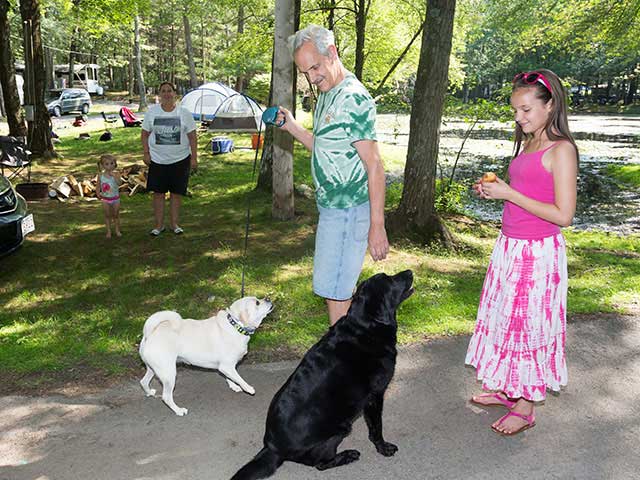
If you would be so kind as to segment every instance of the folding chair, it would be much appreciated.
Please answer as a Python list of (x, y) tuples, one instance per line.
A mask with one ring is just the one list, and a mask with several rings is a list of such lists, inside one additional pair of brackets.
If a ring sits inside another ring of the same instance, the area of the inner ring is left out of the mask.
[(7, 178), (10, 180), (16, 177), (25, 179), (25, 172), (27, 182), (30, 182), (31, 168), (30, 156), (31, 152), (26, 149), (26, 145), (22, 139), (10, 136), (0, 136), (0, 167), (2, 175), (5, 176), (5, 169), (9, 171)]
[(105, 131), (109, 131), (109, 125), (113, 124), (118, 121), (118, 117), (117, 116), (112, 114), (108, 115), (103, 112), (101, 112), (104, 122)]
[(123, 121), (124, 127), (138, 127), (142, 125), (142, 120), (138, 119), (134, 113), (130, 109), (126, 107), (122, 107), (119, 112), (120, 117)]

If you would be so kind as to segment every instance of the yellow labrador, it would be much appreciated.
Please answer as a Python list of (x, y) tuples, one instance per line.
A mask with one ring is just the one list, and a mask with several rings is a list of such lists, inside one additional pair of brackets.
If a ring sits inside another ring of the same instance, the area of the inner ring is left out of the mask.
[(139, 381), (147, 396), (155, 396), (156, 390), (149, 387), (152, 378), (157, 375), (163, 387), (162, 400), (179, 416), (187, 414), (188, 410), (177, 406), (173, 398), (176, 374), (176, 361), (204, 368), (218, 369), (225, 377), (230, 388), (236, 392), (244, 391), (252, 395), (256, 392), (236, 371), (236, 365), (246, 354), (250, 337), (273, 307), (269, 300), (252, 297), (245, 297), (234, 302), (229, 308), (206, 320), (183, 319), (176, 311), (160, 311), (150, 316), (145, 323), (139, 353), (147, 368), (146, 375)]

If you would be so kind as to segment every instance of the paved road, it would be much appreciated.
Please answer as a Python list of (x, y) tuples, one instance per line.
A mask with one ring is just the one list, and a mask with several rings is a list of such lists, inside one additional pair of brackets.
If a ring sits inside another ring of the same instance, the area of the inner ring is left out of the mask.
[[(379, 456), (367, 439), (365, 423), (360, 419), (342, 446), (361, 450), (360, 462), (325, 472), (286, 462), (272, 478), (276, 480), (355, 479), (379, 480), (452, 479), (511, 479), (521, 477), (544, 479), (638, 479), (640, 466), (640, 318), (627, 316), (569, 323), (570, 385), (558, 396), (552, 395), (538, 411), (537, 427), (514, 438), (499, 437), (488, 428), (501, 411), (474, 407), (465, 400), (478, 388), (472, 370), (462, 365), (468, 337), (440, 339), (400, 350), (397, 372), (388, 392), (384, 417), (386, 438), (398, 444), (400, 450), (392, 459)], [(191, 409), (186, 417), (177, 417), (158, 399), (145, 398), (135, 380), (98, 394), (75, 397), (0, 397), (0, 480), (147, 480), (226, 480), (260, 448), (266, 410), (271, 397), (295, 367), (295, 362), (241, 365), (240, 373), (257, 388), (255, 397), (232, 392), (218, 375), (209, 371), (184, 368), (179, 369), (176, 402)]]

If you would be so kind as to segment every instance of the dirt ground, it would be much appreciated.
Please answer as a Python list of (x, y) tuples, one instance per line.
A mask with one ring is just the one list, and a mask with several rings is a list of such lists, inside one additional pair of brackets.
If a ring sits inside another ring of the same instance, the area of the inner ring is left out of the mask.
[[(353, 432), (345, 440), (341, 448), (356, 448), (362, 453), (359, 462), (323, 472), (287, 461), (272, 478), (276, 480), (334, 480), (338, 479), (397, 480), (434, 479), (508, 480), (526, 476), (544, 479), (617, 480), (635, 479), (640, 468), (640, 458), (636, 453), (640, 447), (640, 382), (640, 316), (603, 315), (571, 318), (567, 330), (568, 386), (536, 407), (536, 427), (516, 437), (502, 437), (490, 430), (490, 424), (506, 412), (500, 408), (478, 408), (467, 401), (480, 387), (473, 369), (463, 366), (469, 336), (433, 339), (400, 349), (396, 373), (385, 398), (384, 425), (385, 439), (398, 445), (400, 451), (390, 459), (377, 454), (369, 441), (363, 419), (356, 420)], [(179, 368), (175, 398), (178, 405), (189, 408), (188, 416), (176, 417), (159, 398), (146, 398), (137, 382), (142, 373), (95, 392), (33, 396), (0, 396), (0, 480), (217, 480), (228, 479), (261, 448), (265, 415), (271, 398), (296, 365), (296, 361), (239, 365), (239, 373), (257, 389), (255, 397), (231, 391), (217, 373), (201, 369)]]

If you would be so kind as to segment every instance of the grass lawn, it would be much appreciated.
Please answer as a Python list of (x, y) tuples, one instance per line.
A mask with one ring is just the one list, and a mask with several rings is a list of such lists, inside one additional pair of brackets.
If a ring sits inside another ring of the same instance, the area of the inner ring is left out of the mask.
[(640, 188), (640, 165), (609, 165), (607, 168), (607, 173), (617, 179), (623, 183), (630, 185), (636, 188)]
[[(212, 134), (201, 134), (199, 168), (190, 181), (191, 198), (185, 198), (182, 213), (183, 236), (166, 233), (157, 238), (151, 238), (152, 216), (150, 196), (143, 194), (122, 198), (122, 238), (107, 240), (99, 202), (54, 200), (29, 203), (37, 228), (18, 252), (0, 260), (0, 390), (9, 391), (50, 385), (60, 380), (94, 375), (100, 378), (144, 371), (136, 353), (144, 320), (156, 310), (173, 309), (190, 318), (205, 318), (240, 297), (245, 210), (249, 194), (252, 211), (246, 273), (246, 292), (250, 295), (271, 297), (276, 307), (252, 340), (248, 361), (298, 357), (328, 329), (324, 302), (312, 294), (311, 278), (316, 210), (313, 201), (296, 196), (296, 218), (291, 223), (271, 220), (271, 195), (252, 191), (253, 151), (236, 148), (250, 143), (249, 135), (235, 135), (236, 151), (230, 155), (212, 156), (208, 144)], [(425, 248), (392, 238), (392, 252), (386, 261), (375, 264), (367, 258), (362, 277), (381, 271), (392, 273), (408, 268), (414, 269), (416, 293), (398, 311), (400, 343), (416, 342), (430, 336), (471, 333), (487, 262), (498, 227), (462, 217), (448, 217), (449, 225), (463, 246), (456, 252)], [(625, 238), (596, 232), (580, 233), (569, 231), (570, 290), (569, 313), (624, 312), (640, 302), (640, 237)], [(79, 179), (94, 175), (98, 156), (107, 152), (117, 154), (120, 167), (141, 161), (140, 129), (116, 128), (112, 142), (98, 142), (98, 133), (85, 141), (74, 140), (77, 131), (64, 131), (58, 151), (63, 157), (33, 166), (33, 181), (50, 181), (59, 175), (72, 173)], [(311, 184), (308, 155), (300, 148), (295, 153), (294, 175), (296, 184)], [(389, 211), (399, 195), (390, 195)]]

